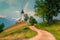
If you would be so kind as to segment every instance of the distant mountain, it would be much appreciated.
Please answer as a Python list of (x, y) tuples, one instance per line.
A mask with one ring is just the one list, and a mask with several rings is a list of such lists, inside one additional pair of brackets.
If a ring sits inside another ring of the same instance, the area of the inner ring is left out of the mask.
[(0, 17), (0, 24), (3, 23), (5, 24), (5, 28), (10, 26), (16, 23), (17, 22), (11, 19), (3, 18)]

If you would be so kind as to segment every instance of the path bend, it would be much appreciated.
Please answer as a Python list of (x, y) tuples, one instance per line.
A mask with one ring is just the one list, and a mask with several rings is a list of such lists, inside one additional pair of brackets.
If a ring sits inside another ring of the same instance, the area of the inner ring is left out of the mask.
[(33, 26), (29, 26), (30, 29), (37, 32), (38, 34), (34, 37), (26, 40), (56, 40), (56, 38), (50, 33), (46, 31), (42, 30), (40, 30), (36, 28)]

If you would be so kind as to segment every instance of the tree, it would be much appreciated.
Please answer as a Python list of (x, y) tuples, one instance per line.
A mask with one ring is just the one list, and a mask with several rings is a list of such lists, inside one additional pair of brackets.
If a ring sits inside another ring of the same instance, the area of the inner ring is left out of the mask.
[(43, 22), (46, 15), (46, 10), (44, 2), (41, 0), (36, 0), (36, 3), (34, 8), (35, 8), (36, 15), (43, 18)]
[(30, 17), (29, 22), (32, 26), (33, 25), (37, 23), (36, 19), (31, 16)]
[(0, 24), (0, 32), (2, 32), (4, 27), (4, 23)]
[(53, 16), (57, 16), (59, 12), (60, 8), (60, 4), (59, 6), (60, 2), (60, 0), (36, 0), (36, 2), (34, 3), (36, 3), (34, 8), (35, 8), (36, 15), (37, 15), (43, 18), (44, 21), (44, 17), (50, 25), (51, 22), (52, 24), (53, 22)]
[(28, 21), (29, 17), (28, 14), (24, 14), (25, 19), (23, 20)]

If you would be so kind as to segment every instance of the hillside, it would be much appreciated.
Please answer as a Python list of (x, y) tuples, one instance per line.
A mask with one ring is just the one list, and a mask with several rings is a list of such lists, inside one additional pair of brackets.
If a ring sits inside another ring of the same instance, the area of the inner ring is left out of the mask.
[(12, 27), (8, 27), (7, 30), (6, 28), (4, 32), (12, 31), (12, 30), (20, 28), (23, 26), (25, 26), (29, 24), (27, 23), (15, 23), (17, 24), (10, 26)]
[(0, 40), (56, 40), (56, 38), (54, 37), (55, 36), (50, 33), (46, 31), (37, 29), (35, 26), (30, 26), (29, 23), (24, 23), (26, 22), (22, 23), (17, 23), (14, 25), (6, 29), (1, 33), (0, 34)]
[(10, 27), (6, 29), (1, 33), (0, 34), (0, 40), (10, 40), (17, 39), (20, 38), (18, 39), (23, 38), (28, 38), (32, 37), (36, 35), (36, 32), (31, 30), (28, 26), (30, 24), (23, 22), (25, 23), (17, 23), (14, 25), (13, 25)]

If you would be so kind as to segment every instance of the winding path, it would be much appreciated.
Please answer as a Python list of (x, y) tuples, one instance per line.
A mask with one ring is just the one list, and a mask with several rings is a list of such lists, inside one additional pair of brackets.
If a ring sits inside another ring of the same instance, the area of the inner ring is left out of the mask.
[(35, 26), (30, 26), (29, 28), (37, 32), (38, 33), (35, 37), (28, 39), (25, 40), (56, 40), (54, 36), (50, 33), (46, 31), (42, 30), (40, 30), (34, 27)]

